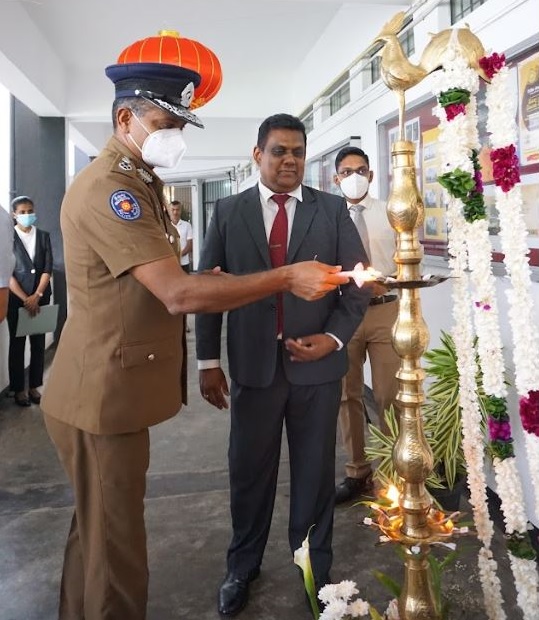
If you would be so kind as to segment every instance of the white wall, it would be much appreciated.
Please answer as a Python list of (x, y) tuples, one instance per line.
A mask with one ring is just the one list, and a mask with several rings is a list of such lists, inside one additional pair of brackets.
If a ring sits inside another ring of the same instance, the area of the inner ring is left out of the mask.
[[(369, 44), (389, 18), (406, 7), (394, 5), (375, 5), (345, 4), (331, 21), (322, 35), (306, 57), (295, 75), (293, 105), (297, 113), (301, 112), (310, 102), (318, 97), (337, 76), (341, 72), (348, 67)], [(357, 36), (360, 31), (362, 36)]]
[(1, 2), (0, 33), (1, 46), (0, 59), (0, 72), (2, 84), (11, 92), (17, 93), (17, 98), (40, 116), (56, 116), (64, 108), (66, 81), (63, 66), (41, 33), (29, 18), (21, 3), (15, 2)]

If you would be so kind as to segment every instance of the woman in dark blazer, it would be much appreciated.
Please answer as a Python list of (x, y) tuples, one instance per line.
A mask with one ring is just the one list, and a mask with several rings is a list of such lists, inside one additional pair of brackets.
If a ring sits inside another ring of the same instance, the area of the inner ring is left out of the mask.
[(15, 393), (15, 401), (19, 406), (28, 407), (32, 403), (40, 404), (41, 395), (38, 389), (43, 383), (45, 340), (45, 334), (30, 335), (30, 344), (29, 393), (25, 389), (25, 374), (24, 370), (26, 336), (16, 337), (19, 309), (23, 306), (32, 317), (40, 312), (40, 306), (50, 304), (51, 292), (50, 281), (53, 263), (51, 243), (49, 233), (34, 227), (36, 219), (33, 200), (26, 196), (19, 196), (12, 201), (13, 216), (16, 221), (14, 239), (14, 253), (16, 261), (13, 275), (10, 280), (10, 291), (8, 307), (8, 324), (10, 336), (9, 357), (9, 373), (11, 390)]

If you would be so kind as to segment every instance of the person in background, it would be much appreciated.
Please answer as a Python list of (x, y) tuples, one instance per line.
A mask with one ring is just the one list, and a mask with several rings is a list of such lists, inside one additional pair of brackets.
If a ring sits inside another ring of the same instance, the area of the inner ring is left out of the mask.
[(171, 220), (178, 232), (180, 239), (181, 252), (180, 257), (180, 261), (182, 268), (186, 273), (190, 273), (191, 269), (191, 261), (193, 238), (192, 226), (188, 221), (181, 219), (183, 206), (179, 200), (174, 200), (170, 202), (168, 210)]
[[(377, 415), (381, 430), (387, 429), (383, 413), (394, 401), (398, 387), (396, 375), (401, 360), (392, 346), (392, 328), (397, 318), (398, 310), (397, 294), (390, 294), (384, 285), (373, 283), (373, 295), (364, 318), (348, 344), (349, 368), (343, 382), (343, 391), (339, 417), (341, 432), (348, 459), (345, 478), (336, 488), (336, 504), (346, 502), (373, 491), (371, 464), (365, 459), (365, 423), (368, 418), (364, 401), (364, 365), (368, 354), (371, 369), (372, 387)], [(372, 198), (368, 193), (373, 177), (367, 154), (358, 147), (344, 147), (336, 156), (334, 182), (340, 187), (369, 257), (369, 265), (385, 275), (393, 274), (396, 268), (393, 258), (396, 248), (395, 233), (387, 218), (385, 202)]]
[[(310, 554), (317, 591), (330, 580), (335, 480), (335, 441), (342, 380), (347, 368), (346, 345), (363, 317), (371, 292), (352, 283), (310, 305), (289, 295), (271, 296), (227, 314), (227, 340), (231, 385), (231, 425), (229, 451), (230, 503), (233, 533), (227, 556), (227, 573), (218, 593), (218, 612), (232, 617), (246, 606), (250, 582), (258, 576), (271, 523), (277, 483), (283, 424), (286, 428), (290, 460), (290, 490), (289, 543), (292, 553), (310, 532)], [(302, 185), (306, 151), (306, 129), (299, 119), (284, 113), (268, 117), (260, 126), (253, 157), (261, 170), (259, 184), (237, 195), (217, 201), (201, 254), (201, 270), (217, 267), (238, 275), (303, 260), (336, 262), (348, 270), (366, 259), (360, 240), (342, 198)], [(197, 354), (202, 397), (219, 409), (227, 407), (228, 384), (220, 364), (222, 314), (201, 314), (196, 317)]]
[(14, 232), (13, 219), (5, 209), (0, 205), (0, 323), (6, 318), (8, 305), (9, 291), (9, 283), (12, 276), (15, 263), (15, 258), (13, 252), (13, 240)]
[[(181, 219), (182, 211), (182, 206), (180, 200), (173, 200), (168, 204), (167, 209), (172, 223), (175, 227), (178, 233), (180, 241), (180, 263), (183, 269), (186, 273), (190, 273), (191, 269), (192, 237), (193, 239), (192, 226), (188, 221)], [(184, 317), (184, 329), (186, 333), (190, 332), (186, 314)]]
[(26, 336), (16, 337), (19, 313), (22, 307), (32, 316), (38, 314), (41, 306), (49, 304), (51, 296), (50, 280), (52, 275), (53, 261), (52, 250), (49, 233), (36, 227), (37, 216), (35, 212), (33, 200), (27, 196), (20, 196), (12, 200), (12, 212), (16, 223), (13, 241), (13, 250), (16, 261), (9, 285), (8, 322), (10, 337), (8, 366), (9, 370), (10, 388), (14, 393), (15, 403), (22, 407), (29, 407), (31, 403), (40, 404), (41, 395), (38, 389), (43, 383), (45, 344), (45, 334), (36, 334), (29, 336), (30, 347), (29, 388), (28, 394), (25, 388), (25, 356)]
[(147, 63), (142, 56), (137, 62), (111, 64), (105, 71), (116, 87), (112, 111), (113, 135), (99, 155), (77, 175), (63, 199), (60, 218), (63, 237), (69, 309), (41, 402), (47, 429), (73, 488), (75, 506), (66, 545), (60, 596), (60, 620), (144, 620), (146, 616), (148, 577), (144, 500), (150, 452), (149, 427), (177, 415), (186, 394), (181, 378), (183, 312), (222, 312), (286, 290), (307, 299), (318, 299), (349, 279), (339, 274), (340, 268), (311, 261), (238, 277), (216, 270), (210, 274), (188, 275), (180, 268), (178, 235), (166, 213), (162, 180), (153, 172), (155, 167), (174, 169), (186, 150), (183, 128), (188, 123), (202, 128), (202, 122), (189, 110), (201, 76), (185, 67), (152, 61)]

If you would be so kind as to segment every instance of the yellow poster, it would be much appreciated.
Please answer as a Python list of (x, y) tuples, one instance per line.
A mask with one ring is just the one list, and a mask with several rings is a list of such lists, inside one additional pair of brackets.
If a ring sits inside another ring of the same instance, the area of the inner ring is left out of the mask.
[(520, 159), (521, 165), (527, 165), (535, 163), (539, 163), (539, 52), (518, 64), (519, 99)]
[(443, 191), (441, 185), (437, 182), (437, 178), (440, 173), (440, 161), (438, 147), (439, 128), (437, 127), (422, 132), (422, 141), (423, 145), (422, 158), (422, 179), (423, 197), (425, 208), (424, 235), (425, 239), (446, 241), (446, 230), (445, 207), (443, 203)]

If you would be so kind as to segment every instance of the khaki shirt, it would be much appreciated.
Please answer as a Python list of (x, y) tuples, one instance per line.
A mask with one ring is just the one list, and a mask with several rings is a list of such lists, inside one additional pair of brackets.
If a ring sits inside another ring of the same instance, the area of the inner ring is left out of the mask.
[(61, 224), (63, 236), (68, 296), (68, 314), (42, 400), (42, 410), (54, 418), (88, 432), (99, 434), (134, 432), (172, 417), (178, 412), (182, 401), (183, 317), (170, 315), (164, 305), (128, 272), (132, 267), (179, 254), (178, 234), (165, 213), (162, 182), (116, 138), (112, 137), (100, 155), (78, 175), (66, 193), (61, 209)]

